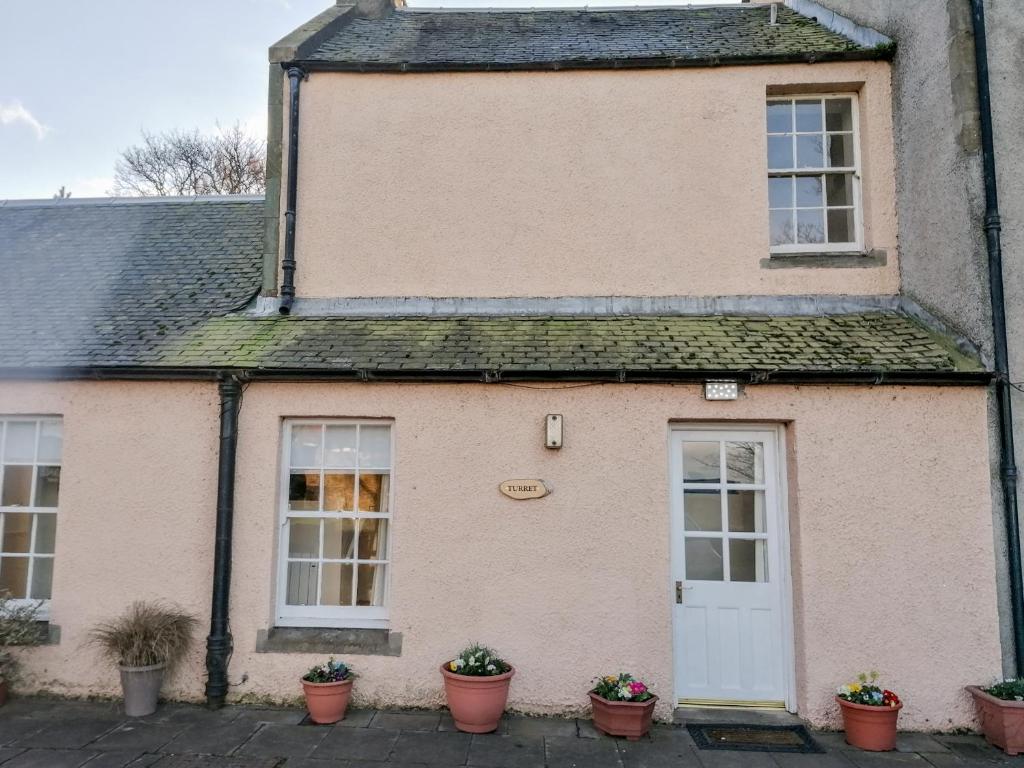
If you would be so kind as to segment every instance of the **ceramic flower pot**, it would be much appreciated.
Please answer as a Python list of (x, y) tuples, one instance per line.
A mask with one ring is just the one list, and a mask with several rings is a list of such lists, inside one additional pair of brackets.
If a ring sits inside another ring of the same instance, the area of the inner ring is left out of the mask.
[(999, 699), (976, 686), (968, 686), (967, 689), (974, 699), (984, 737), (991, 744), (1002, 749), (1011, 756), (1024, 753), (1024, 702), (1020, 701)]
[(344, 719), (351, 696), (353, 680), (348, 679), (342, 681), (323, 683), (317, 683), (301, 680), (309, 715), (312, 721), (319, 724), (332, 724)]
[(129, 717), (143, 717), (153, 714), (157, 708), (159, 693), (162, 685), (165, 668), (164, 663), (142, 667), (119, 667), (124, 699), (125, 714)]
[(858, 704), (835, 697), (841, 708), (846, 736), (846, 741), (851, 745), (867, 751), (893, 751), (896, 745), (897, 721), (902, 704), (893, 707), (887, 706), (874, 706)]
[(637, 741), (650, 730), (654, 710), (658, 697), (653, 695), (651, 699), (641, 702), (619, 701), (610, 701), (590, 691), (593, 722), (595, 729), (608, 735), (625, 737), (631, 741)]
[(489, 676), (472, 676), (462, 675), (451, 672), (446, 664), (440, 668), (443, 677), (446, 697), (456, 728), (461, 731), (469, 733), (490, 733), (497, 729), (506, 706), (510, 682), (515, 673), (514, 667), (504, 674)]

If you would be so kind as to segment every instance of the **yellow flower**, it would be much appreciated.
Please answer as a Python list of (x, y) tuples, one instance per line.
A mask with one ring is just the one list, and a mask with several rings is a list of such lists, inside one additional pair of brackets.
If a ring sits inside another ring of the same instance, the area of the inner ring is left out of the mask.
[(455, 661), (451, 661), (449, 664), (449, 667), (451, 671), (456, 671), (457, 669), (457, 665)]
[(617, 676), (613, 676), (609, 675), (611, 676), (606, 676), (605, 681), (613, 684), (617, 682)]
[(858, 683), (854, 683), (849, 686), (852, 693), (856, 694), (856, 693), (860, 692), (862, 686)]

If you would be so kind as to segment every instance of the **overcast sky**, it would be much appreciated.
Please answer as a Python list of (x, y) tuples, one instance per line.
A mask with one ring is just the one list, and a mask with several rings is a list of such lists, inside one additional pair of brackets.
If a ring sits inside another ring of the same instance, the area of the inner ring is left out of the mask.
[[(142, 129), (155, 132), (177, 128), (210, 131), (239, 122), (261, 138), (265, 135), (266, 51), (271, 44), (330, 5), (332, 0), (0, 0), (0, 117), (0, 198), (50, 198), (63, 184), (77, 197), (104, 196), (112, 185), (112, 172), (119, 150), (136, 142)], [(583, 5), (623, 5), (625, 0), (501, 0), (502, 5), (550, 6)], [(411, 0), (410, 5), (494, 5), (497, 0)], [(643, 4), (679, 4), (678, 0), (644, 0)]]

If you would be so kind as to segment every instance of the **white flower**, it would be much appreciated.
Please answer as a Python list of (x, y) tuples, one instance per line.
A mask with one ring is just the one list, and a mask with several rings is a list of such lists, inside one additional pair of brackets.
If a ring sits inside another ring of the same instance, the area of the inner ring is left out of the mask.
[(486, 666), (486, 670), (489, 671), (496, 671), (497, 667), (493, 664), (487, 664)]
[(456, 660), (456, 665), (458, 668), (462, 668), (464, 666), (464, 662), (461, 658)]

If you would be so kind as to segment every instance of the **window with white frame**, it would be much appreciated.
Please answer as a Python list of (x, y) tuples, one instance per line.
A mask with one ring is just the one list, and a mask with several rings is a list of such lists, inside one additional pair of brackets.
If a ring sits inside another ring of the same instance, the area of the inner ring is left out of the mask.
[(61, 471), (62, 427), (60, 418), (0, 417), (0, 590), (17, 599), (49, 601), (51, 594)]
[(857, 251), (861, 249), (859, 198), (859, 155), (857, 121), (857, 103), (855, 95), (826, 95), (767, 99), (767, 153), (771, 252), (800, 252)]
[(383, 627), (387, 624), (387, 596), (389, 553), (389, 530), (391, 521), (392, 431), (390, 423), (374, 421), (295, 420), (285, 421), (283, 440), (282, 525), (278, 595), (278, 625), (291, 626)]

